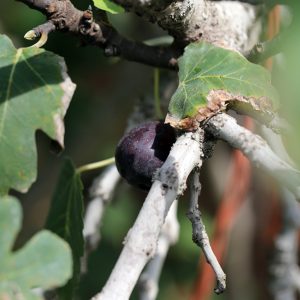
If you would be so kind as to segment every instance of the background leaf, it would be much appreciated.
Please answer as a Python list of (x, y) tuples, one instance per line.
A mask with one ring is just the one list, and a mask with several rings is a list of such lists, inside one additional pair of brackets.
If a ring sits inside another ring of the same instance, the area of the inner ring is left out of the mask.
[(260, 111), (271, 110), (271, 107), (277, 107), (278, 103), (277, 94), (275, 90), (271, 85), (271, 80), (269, 72), (262, 67), (251, 63), (245, 59), (242, 55), (237, 52), (215, 46), (207, 43), (202, 42), (188, 45), (185, 49), (184, 55), (179, 60), (179, 85), (171, 100), (169, 107), (170, 114), (167, 118), (173, 126), (185, 127), (181, 120), (185, 118), (201, 121), (223, 109), (224, 110), (228, 102), (233, 101), (246, 104), (252, 109)]
[(63, 285), (71, 277), (72, 269), (71, 251), (68, 244), (49, 231), (44, 230), (39, 232), (25, 244), (25, 246), (17, 251), (11, 252), (12, 247), (17, 233), (20, 229), (21, 221), (21, 208), (18, 201), (14, 198), (9, 196), (5, 196), (0, 199), (0, 262), (1, 266), (0, 271), (0, 299), (40, 299), (39, 296), (32, 294), (31, 289), (38, 287), (46, 290)]
[(281, 109), (281, 114), (292, 126), (295, 131), (283, 136), (284, 143), (293, 159), (298, 165), (300, 168), (300, 142), (299, 138), (300, 124), (300, 120), (299, 116), (300, 110), (300, 85), (299, 80), (300, 62), (299, 58), (300, 44), (299, 28), (300, 24), (300, 1), (294, 1), (291, 5), (293, 16), (292, 22), (286, 30), (287, 37), (284, 44), (281, 45), (282, 49), (282, 54), (277, 56), (275, 62), (275, 66), (273, 70), (274, 79), (282, 96), (283, 102)]
[(1, 176), (0, 181), (0, 195), (6, 194), (10, 187), (25, 193), (36, 178), (37, 160), (35, 141), (35, 130), (40, 129), (63, 145), (64, 129), (63, 118), (74, 91), (75, 86), (67, 75), (64, 60), (60, 57), (50, 52), (34, 47), (16, 49), (8, 38), (4, 35), (0, 35), (0, 172)]
[(93, 0), (95, 6), (100, 9), (108, 12), (112, 14), (117, 14), (122, 13), (124, 12), (124, 8), (114, 3), (109, 0)]
[(66, 159), (61, 171), (55, 192), (52, 201), (50, 210), (46, 224), (46, 228), (57, 234), (69, 243), (72, 249), (73, 261), (73, 277), (65, 287), (61, 288), (59, 292), (60, 296), (60, 299), (73, 299), (73, 294), (78, 282), (80, 274), (80, 259), (83, 254), (84, 249), (83, 228), (83, 207), (82, 184), (80, 177), (70, 159)]

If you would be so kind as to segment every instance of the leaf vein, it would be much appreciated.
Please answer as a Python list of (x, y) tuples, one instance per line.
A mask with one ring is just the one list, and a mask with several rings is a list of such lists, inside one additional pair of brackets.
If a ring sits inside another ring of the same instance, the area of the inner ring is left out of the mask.
[(22, 54), (22, 49), (18, 49), (14, 57), (12, 64), (11, 72), (10, 72), (6, 94), (3, 108), (2, 117), (0, 124), (0, 140), (1, 138), (3, 133), (4, 127), (4, 121), (5, 121), (8, 109), (8, 102), (11, 92), (12, 85), (16, 67), (19, 60)]

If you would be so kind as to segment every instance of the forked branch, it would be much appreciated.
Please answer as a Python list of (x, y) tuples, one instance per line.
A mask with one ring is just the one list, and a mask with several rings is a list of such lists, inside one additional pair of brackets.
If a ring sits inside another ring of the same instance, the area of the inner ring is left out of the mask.
[(220, 294), (224, 292), (226, 288), (226, 276), (221, 267), (211, 247), (207, 233), (202, 218), (201, 213), (198, 206), (198, 202), (199, 196), (201, 189), (201, 185), (199, 179), (200, 174), (199, 170), (195, 169), (192, 173), (189, 182), (190, 191), (189, 208), (187, 214), (187, 216), (192, 223), (193, 233), (192, 239), (202, 250), (205, 256), (206, 260), (211, 266), (213, 270), (216, 275), (217, 281), (217, 285), (215, 289), (215, 294)]

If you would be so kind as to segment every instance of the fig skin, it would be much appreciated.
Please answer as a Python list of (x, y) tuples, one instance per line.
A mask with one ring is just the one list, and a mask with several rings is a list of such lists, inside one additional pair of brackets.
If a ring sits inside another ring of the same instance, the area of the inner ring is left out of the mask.
[(148, 191), (152, 184), (152, 178), (157, 169), (161, 167), (167, 158), (172, 146), (176, 140), (176, 133), (174, 128), (167, 124), (165, 124), (161, 121), (152, 121), (141, 124), (126, 134), (120, 141), (117, 146), (115, 154), (115, 159), (117, 168), (122, 177), (126, 179), (128, 183), (141, 189)]

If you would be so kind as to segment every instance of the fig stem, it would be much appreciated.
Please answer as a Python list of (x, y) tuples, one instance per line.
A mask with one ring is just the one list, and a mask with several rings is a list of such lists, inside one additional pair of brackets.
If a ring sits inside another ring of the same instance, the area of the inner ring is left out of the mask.
[(112, 157), (110, 158), (96, 162), (88, 164), (82, 166), (77, 168), (76, 171), (78, 173), (82, 173), (84, 172), (93, 170), (101, 168), (109, 165), (114, 163), (116, 158)]
[[(29, 47), (35, 47), (40, 48), (44, 45), (45, 45), (48, 39), (48, 33), (46, 32), (42, 32), (40, 36), (40, 39), (34, 44)], [(39, 37), (34, 31), (35, 30), (29, 30), (24, 36), (25, 39), (29, 40), (33, 40)]]
[(163, 115), (160, 104), (161, 103), (160, 98), (159, 86), (160, 78), (160, 72), (159, 68), (154, 68), (153, 90), (154, 94), (154, 98), (155, 114), (157, 119), (162, 119), (163, 117)]

